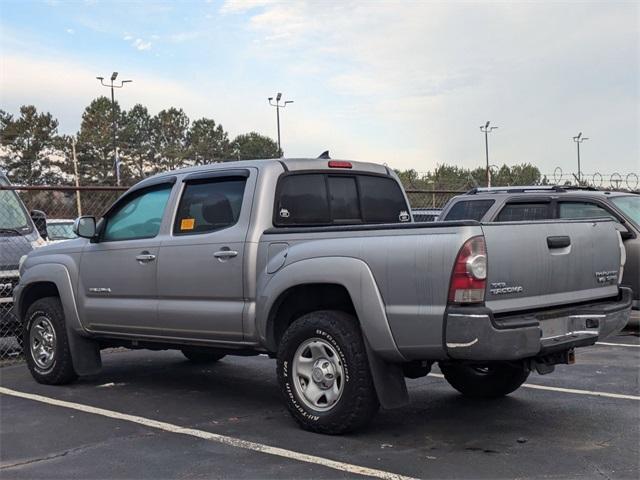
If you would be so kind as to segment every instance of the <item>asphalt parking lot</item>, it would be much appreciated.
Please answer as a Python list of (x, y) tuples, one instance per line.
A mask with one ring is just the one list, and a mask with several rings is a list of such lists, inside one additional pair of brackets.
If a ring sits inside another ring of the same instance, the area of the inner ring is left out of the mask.
[(560, 366), (549, 376), (532, 375), (526, 385), (507, 398), (491, 401), (468, 400), (459, 395), (434, 371), (434, 375), (408, 382), (413, 404), (400, 410), (382, 411), (365, 431), (341, 437), (322, 436), (299, 430), (281, 403), (275, 377), (275, 362), (264, 357), (229, 357), (206, 367), (189, 364), (178, 352), (124, 351), (103, 354), (103, 372), (66, 387), (51, 387), (35, 384), (23, 364), (0, 368), (0, 478), (152, 478), (349, 478), (358, 477), (401, 478), (638, 478), (640, 471), (640, 337), (627, 332), (593, 347), (578, 350), (576, 366)]

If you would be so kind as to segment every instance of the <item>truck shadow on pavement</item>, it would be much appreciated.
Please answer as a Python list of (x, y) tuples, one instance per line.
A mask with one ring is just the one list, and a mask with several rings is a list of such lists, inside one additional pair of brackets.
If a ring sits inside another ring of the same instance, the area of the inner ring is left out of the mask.
[[(139, 405), (146, 411), (158, 412), (165, 421), (187, 420), (193, 423), (211, 422), (221, 426), (233, 423), (237, 425), (250, 421), (255, 428), (255, 422), (276, 423), (284, 429), (295, 430), (296, 426), (287, 413), (278, 388), (275, 372), (275, 361), (261, 357), (228, 357), (217, 363), (206, 365), (193, 365), (178, 354), (173, 355), (166, 352), (127, 352), (108, 356), (102, 374), (82, 378), (73, 386), (75, 401), (90, 403), (94, 396), (107, 403), (105, 407), (140, 414)], [(585, 410), (589, 412), (599, 404), (616, 411), (615, 401), (522, 389), (505, 398), (486, 400), (468, 399), (457, 393), (441, 378), (426, 377), (408, 382), (411, 404), (397, 410), (381, 410), (370, 426), (361, 432), (348, 435), (352, 438), (375, 436), (383, 438), (402, 437), (402, 443), (412, 444), (416, 436), (440, 439), (443, 444), (459, 445), (461, 440), (469, 438), (471, 449), (479, 442), (495, 445), (480, 449), (485, 453), (497, 453), (495, 435), (502, 439), (497, 445), (526, 443), (535, 438), (546, 443), (556, 436), (570, 432), (583, 446), (596, 431), (596, 424), (603, 422), (607, 415), (585, 421)], [(109, 407), (110, 400), (118, 403)], [(184, 406), (188, 404), (188, 416)]]

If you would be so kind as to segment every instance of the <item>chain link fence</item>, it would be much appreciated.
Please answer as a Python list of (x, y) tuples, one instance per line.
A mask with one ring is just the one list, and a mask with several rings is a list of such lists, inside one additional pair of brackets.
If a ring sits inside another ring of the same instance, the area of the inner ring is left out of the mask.
[(70, 187), (48, 186), (10, 186), (3, 181), (0, 185), (0, 366), (22, 360), (22, 343), (21, 326), (13, 311), (13, 291), (19, 279), (18, 273), (20, 258), (32, 250), (46, 244), (63, 241), (74, 237), (72, 227), (74, 218), (81, 215), (94, 215), (99, 217), (121, 194), (127, 187)]

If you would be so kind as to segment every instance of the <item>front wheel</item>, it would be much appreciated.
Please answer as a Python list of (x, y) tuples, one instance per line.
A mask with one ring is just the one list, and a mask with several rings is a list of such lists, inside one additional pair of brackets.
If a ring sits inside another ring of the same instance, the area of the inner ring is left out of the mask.
[(526, 380), (530, 372), (522, 365), (501, 362), (483, 365), (478, 365), (447, 363), (441, 363), (440, 368), (449, 384), (465, 396), (480, 398), (493, 398), (507, 395), (518, 389)]
[(36, 381), (43, 384), (57, 385), (70, 383), (78, 377), (73, 366), (65, 324), (65, 319), (60, 300), (56, 297), (48, 297), (37, 300), (28, 308), (26, 316), (26, 323), (23, 335), (23, 348), (29, 370)]
[(292, 416), (304, 429), (324, 434), (340, 434), (355, 430), (367, 424), (378, 410), (379, 404), (370, 371), (363, 340), (357, 321), (353, 316), (337, 311), (317, 311), (305, 315), (293, 322), (286, 331), (281, 341), (278, 353), (277, 371), (280, 388)]

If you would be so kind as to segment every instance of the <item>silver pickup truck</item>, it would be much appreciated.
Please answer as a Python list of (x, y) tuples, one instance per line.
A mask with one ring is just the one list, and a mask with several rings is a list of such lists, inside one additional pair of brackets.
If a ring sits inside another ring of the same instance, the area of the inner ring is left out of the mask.
[(192, 362), (213, 362), (227, 355), (267, 354), (277, 358), (277, 377), (287, 406), (302, 428), (336, 435), (365, 425), (380, 407), (399, 407), (409, 401), (404, 378), (426, 376), (437, 361), (448, 382), (463, 394), (474, 397), (498, 397), (516, 390), (532, 371), (549, 374), (556, 364), (574, 362), (574, 348), (590, 345), (622, 328), (628, 319), (632, 293), (619, 285), (624, 263), (624, 250), (614, 224), (609, 220), (482, 223), (475, 221), (413, 223), (403, 188), (390, 168), (376, 164), (319, 159), (285, 159), (227, 163), (196, 167), (155, 175), (130, 188), (100, 219), (81, 217), (75, 223), (79, 238), (33, 251), (20, 264), (21, 281), (14, 291), (16, 307), (23, 322), (26, 357), (32, 375), (40, 383), (63, 384), (101, 369), (100, 349), (111, 347), (178, 349)]

